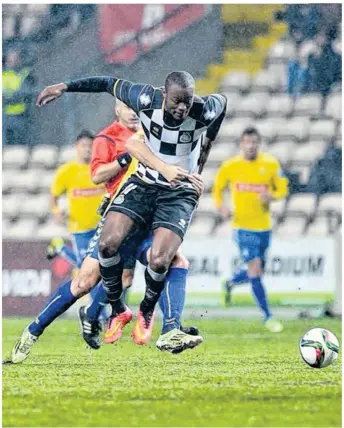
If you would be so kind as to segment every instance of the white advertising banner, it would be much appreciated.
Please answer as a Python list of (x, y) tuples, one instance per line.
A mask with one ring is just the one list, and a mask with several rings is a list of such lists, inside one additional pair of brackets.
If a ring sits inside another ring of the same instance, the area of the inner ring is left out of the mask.
[[(336, 250), (335, 239), (331, 237), (325, 238), (306, 237), (297, 239), (283, 240), (274, 237), (267, 256), (267, 260), (264, 283), (268, 291), (280, 293), (305, 293), (309, 292), (316, 293), (330, 292), (334, 291), (336, 283)], [(240, 264), (237, 247), (230, 239), (218, 238), (203, 239), (188, 236), (182, 246), (182, 251), (191, 263), (187, 288), (188, 292), (211, 293), (217, 293), (221, 291), (221, 281), (224, 277), (228, 277)], [(143, 267), (138, 264), (133, 287), (135, 291), (144, 291)], [(248, 293), (249, 286), (237, 287), (237, 292)]]

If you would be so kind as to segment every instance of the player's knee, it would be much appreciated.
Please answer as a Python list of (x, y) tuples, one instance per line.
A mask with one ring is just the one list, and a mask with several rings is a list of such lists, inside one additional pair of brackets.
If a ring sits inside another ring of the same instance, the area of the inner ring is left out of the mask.
[(150, 258), (150, 262), (149, 264), (152, 270), (156, 272), (161, 273), (167, 271), (171, 262), (171, 259), (167, 253), (157, 252), (151, 251)]
[(261, 259), (257, 258), (248, 263), (248, 276), (251, 277), (257, 277), (262, 275)]
[(186, 257), (182, 254), (177, 253), (172, 262), (171, 267), (186, 269), (189, 269), (190, 263)]
[(99, 252), (101, 256), (107, 258), (115, 255), (119, 247), (119, 242), (121, 242), (121, 237), (115, 231), (114, 233), (108, 234), (100, 237), (99, 242)]
[(132, 285), (134, 276), (134, 271), (130, 269), (126, 269), (123, 271), (122, 278), (122, 284), (124, 288), (128, 288)]

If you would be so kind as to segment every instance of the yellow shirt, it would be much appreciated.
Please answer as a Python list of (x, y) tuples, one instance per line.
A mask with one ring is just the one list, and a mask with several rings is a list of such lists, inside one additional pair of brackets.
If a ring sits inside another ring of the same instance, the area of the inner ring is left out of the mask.
[(240, 154), (224, 162), (221, 166), (216, 176), (213, 189), (213, 197), (217, 208), (223, 206), (223, 191), (228, 187), (230, 191), (234, 209), (233, 222), (233, 228), (238, 228), (256, 231), (262, 231), (271, 229), (271, 219), (269, 207), (260, 201), (260, 194), (268, 192), (276, 199), (281, 199), (286, 197), (288, 193), (288, 179), (284, 177), (279, 163), (275, 157), (265, 153), (259, 153), (256, 160), (252, 161), (247, 161)]
[(54, 181), (51, 187), (51, 192), (54, 197), (58, 197), (65, 193), (67, 194), (69, 211), (68, 227), (71, 233), (76, 233), (85, 232), (95, 228), (101, 217), (97, 213), (97, 209), (105, 192), (104, 185), (96, 185), (92, 183), (90, 175), (90, 166), (87, 164), (82, 164), (76, 161), (71, 161), (60, 166), (57, 171)]

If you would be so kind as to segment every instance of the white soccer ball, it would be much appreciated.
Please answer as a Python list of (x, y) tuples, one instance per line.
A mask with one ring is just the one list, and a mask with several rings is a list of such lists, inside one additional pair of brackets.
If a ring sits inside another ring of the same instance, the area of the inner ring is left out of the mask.
[(323, 368), (329, 366), (337, 359), (339, 350), (339, 342), (336, 336), (329, 330), (322, 328), (313, 328), (305, 333), (305, 334), (301, 339), (299, 345), (300, 353), (304, 362), (313, 368)]

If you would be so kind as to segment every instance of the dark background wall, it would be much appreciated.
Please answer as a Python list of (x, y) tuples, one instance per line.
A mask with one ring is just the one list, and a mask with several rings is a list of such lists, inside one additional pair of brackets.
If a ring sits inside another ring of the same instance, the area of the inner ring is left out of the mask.
[[(67, 40), (61, 45), (57, 40), (43, 51), (39, 61), (35, 66), (38, 85), (39, 90), (47, 85), (67, 80), (71, 78), (82, 77), (94, 75), (112, 75), (139, 82), (146, 82), (159, 86), (163, 84), (166, 74), (172, 70), (181, 69), (187, 70), (196, 77), (204, 75), (207, 63), (221, 61), (222, 43), (222, 23), (220, 17), (220, 6), (214, 5), (206, 17), (178, 33), (164, 44), (143, 55), (135, 62), (128, 66), (120, 67), (104, 64), (103, 59), (99, 57), (99, 50), (96, 17), (82, 27), (78, 33), (77, 37)], [(42, 109), (35, 109), (32, 120), (38, 142), (42, 144), (47, 143), (66, 144), (70, 143), (81, 128), (89, 128), (96, 132), (113, 120), (113, 98), (106, 94), (66, 94), (60, 100)]]

